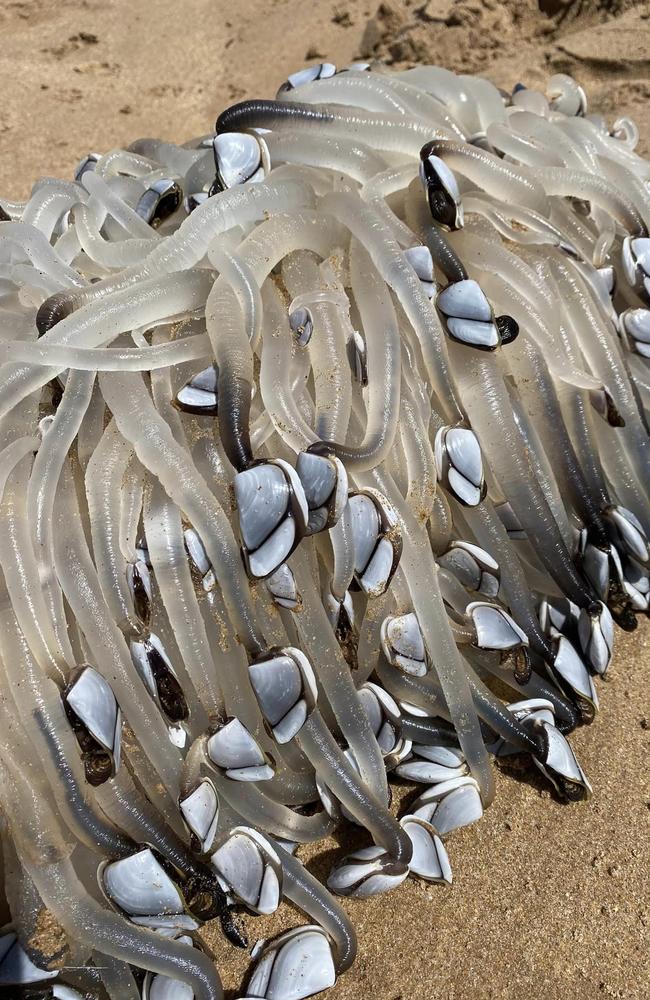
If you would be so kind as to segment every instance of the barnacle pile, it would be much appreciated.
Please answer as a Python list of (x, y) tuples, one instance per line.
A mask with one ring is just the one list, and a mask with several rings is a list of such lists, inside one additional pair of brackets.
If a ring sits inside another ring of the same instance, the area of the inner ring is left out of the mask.
[[(223, 996), (216, 964), (197, 934), (202, 921), (218, 917), (227, 939), (243, 945), (233, 909), (271, 914), (287, 897), (310, 921), (260, 947), (242, 997), (295, 1000), (325, 990), (355, 959), (355, 933), (335, 894), (360, 898), (390, 890), (409, 876), (451, 883), (445, 837), (479, 818), (494, 796), (492, 755), (526, 754), (565, 799), (582, 800), (591, 788), (565, 737), (598, 710), (595, 679), (609, 668), (615, 623), (628, 631), (648, 608), (650, 273), (650, 165), (635, 153), (635, 124), (588, 114), (584, 92), (570, 77), (552, 76), (544, 93), (523, 88), (506, 95), (486, 81), (424, 66), (391, 75), (378, 66), (322, 64), (292, 75), (273, 101), (247, 101), (223, 112), (214, 133), (181, 146), (148, 139), (82, 161), (73, 181), (41, 180), (25, 204), (2, 201), (0, 229), (0, 660), (0, 780), (6, 901), (13, 919), (0, 936), (0, 981), (39, 997), (129, 1000), (212, 1000)], [(360, 849), (339, 861), (323, 886), (301, 865), (295, 847), (324, 838), (340, 821), (358, 825)], [(388, 775), (425, 786), (401, 820), (391, 811)], [(36, 935), (45, 909), (60, 934)]]

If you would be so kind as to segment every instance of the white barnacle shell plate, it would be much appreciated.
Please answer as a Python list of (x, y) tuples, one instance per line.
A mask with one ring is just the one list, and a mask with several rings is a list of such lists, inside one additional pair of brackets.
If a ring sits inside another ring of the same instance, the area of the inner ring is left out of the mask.
[(400, 820), (400, 824), (408, 836), (413, 846), (413, 851), (409, 866), (410, 872), (429, 881), (451, 884), (452, 880), (452, 872), (446, 850), (435, 829), (430, 823), (420, 817), (410, 814), (405, 816)]
[(258, 660), (249, 666), (249, 676), (263, 715), (271, 727), (275, 740), (281, 744), (288, 742), (297, 735), (316, 703), (317, 697), (317, 686), (312, 667), (304, 653), (294, 647), (286, 647), (274, 655)]
[(294, 89), (308, 83), (334, 76), (336, 72), (336, 66), (328, 62), (327, 62), (306, 67), (289, 75), (283, 88), (290, 89)]
[(264, 155), (266, 146), (261, 138), (250, 133), (228, 132), (214, 137), (213, 148), (218, 180), (223, 188), (227, 188), (248, 182), (258, 182), (264, 179), (266, 173), (264, 161), (268, 162), (268, 154)]
[(496, 597), (499, 589), (499, 565), (487, 551), (472, 543), (461, 540), (454, 540), (447, 551), (437, 559), (439, 564), (454, 573), (463, 586), (470, 590), (477, 591), (489, 597)]
[(543, 719), (536, 723), (536, 728), (540, 729), (545, 733), (547, 742), (545, 756), (543, 760), (537, 757), (532, 757), (535, 763), (554, 785), (560, 794), (573, 798), (588, 798), (592, 792), (591, 786), (567, 740), (557, 728)]
[(358, 689), (358, 697), (375, 735), (379, 746), (384, 755), (393, 754), (400, 740), (401, 720), (401, 712), (396, 702), (388, 692), (373, 682), (367, 682)]
[(274, 772), (259, 745), (247, 728), (237, 718), (233, 718), (210, 737), (207, 743), (208, 756), (219, 767), (223, 769), (228, 777), (234, 780), (247, 781), (267, 780), (273, 777)]
[(209, 779), (202, 779), (194, 790), (189, 795), (179, 800), (179, 807), (184, 820), (191, 831), (199, 840), (201, 852), (205, 852), (210, 849), (217, 829), (219, 804), (217, 794), (213, 785)]
[(217, 414), (217, 392), (218, 374), (214, 363), (192, 376), (181, 388), (176, 395), (175, 402), (179, 409), (192, 413), (213, 415)]
[(409, 870), (407, 866), (391, 858), (383, 848), (374, 845), (356, 851), (346, 857), (333, 868), (327, 880), (327, 887), (338, 895), (360, 899), (368, 898), (391, 890), (401, 884), (406, 879)]
[(194, 992), (191, 985), (161, 974), (147, 973), (143, 982), (142, 995), (142, 1000), (194, 1000)]
[(444, 426), (439, 429), (434, 440), (434, 454), (438, 475), (443, 485), (453, 493), (462, 504), (470, 507), (479, 505), (485, 494), (485, 487), (482, 458), (479, 442), (474, 432), (466, 428)]
[(300, 601), (300, 597), (293, 572), (287, 563), (282, 563), (273, 574), (266, 578), (265, 582), (268, 590), (272, 598), (277, 605), (290, 610), (294, 610), (298, 605)]
[(183, 900), (177, 888), (156, 859), (151, 849), (146, 848), (128, 857), (105, 865), (100, 870), (101, 883), (106, 894), (116, 905), (130, 915), (180, 914), (184, 908)]
[(386, 498), (377, 490), (367, 487), (363, 492), (351, 495), (348, 502), (350, 512), (351, 528), (354, 545), (354, 569), (357, 582), (368, 597), (379, 597), (385, 592), (399, 562), (402, 546), (398, 515)]
[(578, 636), (582, 650), (594, 670), (599, 674), (603, 674), (607, 671), (614, 649), (614, 621), (608, 606), (599, 601), (595, 610), (583, 608), (580, 612), (580, 617), (578, 621)]
[(212, 864), (235, 895), (254, 911), (261, 914), (274, 913), (280, 903), (283, 871), (281, 861), (269, 840), (253, 828), (245, 827), (235, 827), (225, 841), (212, 856)]
[(307, 503), (301, 481), (292, 466), (280, 459), (259, 463), (237, 474), (234, 480), (234, 488), (239, 517), (240, 530), (250, 575), (256, 578), (264, 578), (274, 573), (290, 554), (296, 543), (306, 529), (309, 515)]
[(561, 635), (558, 641), (556, 654), (553, 663), (551, 674), (556, 673), (576, 694), (592, 703), (594, 707), (598, 708), (598, 699), (592, 679), (582, 659), (569, 641)]
[(338, 458), (318, 455), (307, 452), (300, 452), (296, 462), (296, 472), (302, 484), (310, 513), (308, 524), (308, 533), (314, 533), (326, 527), (332, 527), (339, 519), (347, 503), (348, 497), (348, 480), (345, 468)]
[(467, 774), (468, 769), (461, 754), (445, 747), (413, 745), (413, 757), (398, 765), (395, 772), (404, 779), (421, 783), (431, 784), (461, 777)]
[(247, 986), (247, 1000), (258, 998), (265, 1000), (302, 1000), (335, 985), (336, 977), (331, 946), (327, 937), (321, 928), (313, 925), (305, 925), (286, 932), (264, 946)]
[(429, 248), (423, 245), (418, 245), (404, 250), (404, 256), (415, 272), (421, 283), (422, 289), (430, 300), (435, 296), (437, 289), (435, 279), (433, 260)]
[(498, 346), (500, 341), (499, 333), (495, 324), (493, 311), (485, 295), (477, 282), (471, 278), (451, 283), (439, 293), (436, 304), (440, 312), (444, 315), (448, 331), (456, 341), (483, 349), (492, 350)]
[(483, 808), (478, 786), (475, 780), (469, 776), (463, 776), (439, 783), (426, 790), (412, 805), (412, 815), (419, 817), (434, 825), (436, 830), (442, 838), (455, 830), (480, 820), (483, 814)]
[(380, 638), (383, 652), (390, 664), (413, 676), (424, 676), (428, 671), (429, 667), (427, 662), (425, 645), (417, 618), (414, 612), (403, 615), (387, 617), (383, 622), (380, 631)]
[(121, 713), (114, 694), (109, 684), (93, 667), (85, 666), (66, 693), (66, 701), (97, 742), (114, 755), (116, 770), (119, 764), (119, 757), (121, 726)]
[(529, 641), (527, 636), (510, 615), (498, 606), (483, 602), (472, 602), (467, 606), (466, 613), (472, 619), (476, 632), (476, 643), (479, 648), (489, 650), (504, 650), (528, 645)]

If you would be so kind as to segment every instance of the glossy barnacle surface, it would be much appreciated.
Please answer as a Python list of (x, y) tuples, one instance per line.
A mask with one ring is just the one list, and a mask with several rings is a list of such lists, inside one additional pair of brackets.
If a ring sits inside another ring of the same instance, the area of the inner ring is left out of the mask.
[[(217, 968), (224, 946), (209, 954), (196, 931), (216, 916), (229, 944), (245, 946), (238, 913), (268, 917), (271, 937), (256, 948), (239, 997), (300, 1000), (332, 986), (355, 960), (354, 909), (413, 878), (428, 881), (434, 919), (441, 885), (451, 885), (456, 832), (479, 821), (493, 798), (489, 761), (519, 755), (518, 775), (546, 781), (564, 801), (579, 802), (593, 791), (572, 746), (572, 728), (594, 721), (619, 626), (631, 631), (650, 604), (649, 473), (650, 240), (642, 202), (649, 166), (636, 152), (635, 123), (590, 115), (580, 83), (558, 73), (539, 91), (520, 86), (506, 95), (487, 83), (421, 67), (397, 73), (365, 63), (320, 63), (291, 72), (273, 100), (247, 100), (225, 111), (183, 147), (151, 139), (86, 155), (69, 180), (37, 182), (26, 204), (0, 199), (0, 414), (2, 418), (0, 561), (5, 588), (0, 633), (0, 790), (11, 924), (0, 935), (0, 987), (53, 1000), (102, 999), (96, 956), (111, 955), (107, 991), (152, 1000), (214, 1000), (223, 996)], [(60, 969), (60, 955), (35, 952), (29, 916), (50, 907), (78, 969)], [(303, 866), (301, 849), (350, 824), (357, 840), (316, 876)], [(303, 924), (276, 936), (273, 914), (288, 902), (303, 913)], [(415, 783), (419, 794), (397, 818), (393, 785)], [(554, 165), (571, 146), (571, 164)]]

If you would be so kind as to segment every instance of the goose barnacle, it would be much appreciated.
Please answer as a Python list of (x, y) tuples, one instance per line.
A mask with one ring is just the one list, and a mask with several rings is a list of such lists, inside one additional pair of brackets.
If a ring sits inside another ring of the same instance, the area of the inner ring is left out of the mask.
[(259, 781), (268, 780), (273, 777), (274, 771), (269, 759), (263, 752), (255, 739), (238, 718), (232, 718), (209, 737), (206, 748), (210, 760), (225, 773), (226, 777), (239, 781)]
[(255, 578), (264, 578), (273, 574), (292, 552), (306, 532), (309, 518), (307, 502), (302, 484), (294, 469), (286, 461), (278, 460), (258, 463), (235, 475), (234, 486), (244, 556), (249, 574)]
[(203, 543), (200, 537), (194, 528), (189, 527), (184, 530), (183, 535), (186, 549), (191, 562), (200, 576), (203, 590), (210, 592), (216, 585), (216, 581), (213, 568), (209, 560)]
[(619, 317), (620, 324), (630, 340), (635, 351), (643, 357), (650, 358), (650, 309), (642, 308), (632, 308), (624, 311)]
[(174, 399), (174, 405), (184, 412), (200, 415), (217, 416), (218, 412), (217, 399), (217, 393), (218, 373), (215, 365), (211, 365), (192, 376), (179, 390)]
[(348, 478), (343, 464), (336, 456), (317, 455), (308, 451), (299, 453), (296, 462), (296, 472), (302, 484), (309, 512), (307, 530), (309, 535), (331, 527), (339, 520), (348, 501)]
[(199, 853), (208, 853), (215, 838), (218, 821), (219, 805), (218, 796), (213, 784), (208, 778), (203, 778), (190, 793), (179, 798), (179, 808), (182, 816), (192, 835), (194, 844)]
[(452, 881), (452, 872), (447, 853), (435, 827), (422, 818), (408, 813), (400, 821), (401, 825), (409, 837), (413, 845), (413, 853), (409, 866), (410, 873), (428, 881), (439, 882), (451, 885)]
[(427, 246), (420, 245), (408, 248), (404, 251), (404, 255), (413, 268), (422, 285), (423, 290), (429, 299), (433, 299), (436, 293), (437, 289), (435, 278), (434, 267), (431, 252)]
[(140, 558), (134, 560), (127, 563), (127, 581), (136, 614), (142, 623), (147, 626), (150, 620), (153, 595), (153, 583), (151, 570), (146, 561)]
[(413, 744), (411, 757), (397, 766), (396, 774), (400, 777), (413, 782), (431, 784), (447, 781), (465, 776), (468, 771), (463, 755), (452, 748)]
[(51, 970), (40, 968), (34, 964), (23, 947), (13, 927), (9, 925), (3, 928), (0, 937), (0, 987), (17, 986), (32, 983), (42, 982), (58, 977), (58, 969)]
[(386, 497), (374, 489), (367, 489), (362, 492), (351, 494), (349, 500), (352, 530), (354, 541), (354, 568), (355, 578), (358, 584), (368, 597), (378, 597), (385, 592), (398, 565), (402, 550), (402, 542), (398, 516)]
[(460, 540), (453, 540), (448, 550), (436, 558), (439, 564), (452, 572), (466, 589), (480, 593), (488, 597), (494, 598), (498, 595), (500, 577), (498, 564), (487, 551), (472, 543)]
[(634, 238), (629, 236), (623, 240), (622, 249), (622, 262), (625, 275), (630, 286), (644, 297), (650, 303), (650, 240), (647, 236)]
[(473, 507), (479, 505), (485, 497), (487, 489), (483, 471), (483, 464), (480, 446), (477, 438), (473, 431), (464, 427), (444, 426), (437, 431), (434, 443), (435, 462), (439, 479), (445, 487), (463, 505)]
[(430, 212), (434, 221), (449, 230), (461, 229), (464, 224), (464, 216), (459, 187), (454, 174), (440, 157), (430, 152), (431, 145), (425, 145), (420, 152), (420, 178), (425, 190)]
[(286, 932), (264, 946), (259, 954), (255, 968), (247, 983), (245, 1000), (303, 1000), (334, 985), (336, 977), (331, 945), (325, 933), (317, 926), (305, 925)]
[(380, 633), (382, 649), (389, 663), (408, 674), (415, 676), (424, 676), (430, 668), (422, 634), (415, 614), (411, 612), (405, 615), (390, 616), (383, 621)]
[(472, 622), (476, 633), (476, 644), (480, 649), (505, 651), (530, 645), (526, 634), (506, 611), (497, 605), (478, 601), (467, 604), (466, 613)]
[(173, 915), (183, 913), (185, 905), (181, 893), (150, 848), (144, 848), (128, 857), (101, 865), (98, 874), (100, 887), (110, 901), (130, 916), (144, 916)]
[(101, 784), (116, 773), (120, 764), (121, 736), (121, 712), (112, 689), (108, 683), (97, 670), (89, 665), (82, 665), (73, 671), (63, 695), (63, 704), (81, 750), (87, 780), (93, 785)]
[(538, 757), (533, 757), (535, 763), (554, 785), (559, 793), (568, 800), (575, 801), (587, 798), (591, 795), (592, 789), (570, 746), (565, 738), (554, 725), (543, 719), (535, 720), (534, 726), (535, 730), (543, 734), (545, 739), (543, 755)]
[(244, 183), (258, 183), (264, 179), (270, 168), (270, 159), (267, 145), (262, 136), (249, 133), (228, 132), (214, 137), (212, 142), (216, 172), (216, 177), (210, 194), (213, 194)]
[(460, 776), (433, 785), (422, 793), (413, 803), (410, 810), (412, 814), (433, 825), (439, 836), (443, 838), (455, 830), (470, 825), (483, 817), (483, 807), (478, 786), (475, 780), (469, 776)]
[(282, 891), (282, 864), (270, 841), (252, 827), (235, 827), (230, 832), (227, 838), (212, 856), (212, 863), (231, 892), (255, 913), (268, 914), (275, 912), (280, 902)]
[(273, 600), (279, 607), (294, 611), (300, 604), (300, 597), (293, 572), (287, 563), (282, 563), (277, 570), (264, 580)]
[(357, 850), (338, 863), (329, 874), (327, 881), (327, 887), (336, 894), (357, 899), (363, 899), (390, 891), (398, 886), (407, 878), (409, 871), (408, 866), (391, 858), (381, 847), (374, 846)]
[(181, 204), (183, 197), (182, 189), (176, 180), (169, 178), (161, 178), (152, 182), (146, 189), (135, 206), (136, 213), (154, 228), (158, 227), (165, 221), (174, 214)]
[(411, 752), (412, 745), (410, 741), (403, 738), (401, 734), (401, 725), (402, 713), (397, 703), (386, 690), (375, 683), (368, 681), (359, 688), (358, 695), (364, 710), (369, 720), (383, 756), (386, 768), (390, 769), (396, 766)]
[(299, 346), (304, 347), (310, 342), (313, 332), (314, 323), (311, 311), (306, 307), (298, 307), (289, 314), (289, 324)]
[(155, 633), (147, 630), (132, 631), (129, 637), (129, 647), (133, 664), (151, 696), (159, 705), (165, 716), (173, 723), (182, 722), (188, 718), (189, 712), (186, 700), (162, 641)]
[(327, 79), (335, 75), (336, 71), (335, 65), (329, 62), (325, 62), (304, 68), (289, 75), (286, 81), (279, 89), (279, 94), (295, 89), (305, 84), (309, 83), (322, 79)]
[(316, 704), (317, 698), (316, 678), (307, 657), (295, 647), (287, 647), (266, 654), (251, 664), (249, 674), (252, 686), (265, 719), (272, 731), (275, 740), (281, 744), (288, 742), (296, 736)]

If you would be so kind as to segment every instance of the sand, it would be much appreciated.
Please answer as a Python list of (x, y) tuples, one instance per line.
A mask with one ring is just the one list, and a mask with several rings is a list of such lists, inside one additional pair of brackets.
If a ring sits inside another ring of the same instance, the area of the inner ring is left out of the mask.
[[(241, 0), (227, 5), (223, 0), (157, 0), (4, 0), (0, 8), (0, 197), (26, 197), (32, 181), (41, 175), (69, 176), (76, 161), (89, 150), (104, 151), (146, 134), (181, 141), (210, 130), (220, 108), (245, 96), (270, 96), (289, 71), (323, 57), (341, 64), (363, 54), (398, 63), (413, 60), (438, 62), (458, 71), (481, 72), (506, 88), (521, 80), (534, 86), (555, 70), (575, 73), (587, 89), (591, 105), (611, 117), (626, 113), (636, 117), (650, 149), (650, 28), (647, 5), (605, 2), (436, 0), (376, 5), (376, 0)], [(335, 1000), (515, 1000), (645, 998), (649, 979), (650, 703), (648, 696), (650, 629), (646, 622), (634, 636), (618, 635), (618, 653), (607, 680), (599, 685), (603, 712), (571, 740), (595, 788), (589, 804), (565, 807), (553, 798), (546, 784), (514, 764), (499, 767), (497, 801), (480, 824), (452, 836), (447, 843), (454, 871), (454, 887), (444, 890), (411, 881), (390, 896), (348, 906), (359, 934), (359, 959), (329, 995)], [(209, 931), (226, 987), (237, 989), (249, 961)], [(273, 920), (245, 919), (251, 942), (300, 922), (298, 913), (286, 906)], [(324, 874), (341, 848), (331, 840), (308, 861), (313, 870)]]

